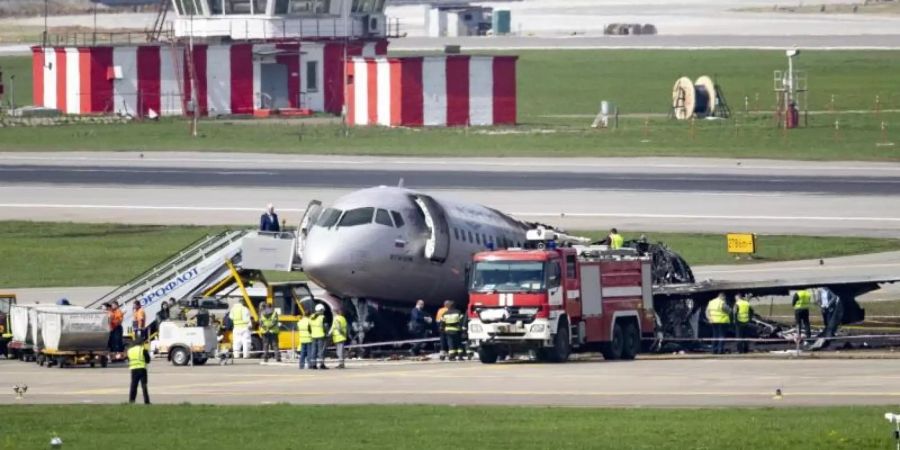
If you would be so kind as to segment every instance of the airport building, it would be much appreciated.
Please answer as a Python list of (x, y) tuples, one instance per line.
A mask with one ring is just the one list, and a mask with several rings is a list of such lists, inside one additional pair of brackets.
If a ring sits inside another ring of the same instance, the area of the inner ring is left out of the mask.
[[(515, 123), (515, 59), (472, 58), (460, 56), (432, 58), (387, 59), (388, 31), (383, 0), (172, 0), (169, 9), (174, 15), (170, 39), (154, 39), (144, 44), (73, 45), (33, 46), (33, 99), (37, 106), (57, 109), (66, 114), (112, 114), (146, 118), (190, 114), (195, 109), (202, 116), (254, 115), (267, 116), (274, 112), (284, 115), (306, 115), (315, 112), (342, 113), (346, 94), (355, 98), (354, 108), (360, 102), (379, 106), (378, 93), (402, 114), (389, 121), (387, 117), (349, 121), (359, 125), (375, 124), (401, 126)], [(354, 57), (378, 58), (388, 65), (399, 65), (404, 76), (412, 73), (416, 65), (423, 68), (416, 83), (414, 77), (385, 78), (380, 85), (376, 77), (366, 81), (366, 85), (383, 86), (380, 91), (361, 91), (347, 71), (365, 72)], [(463, 86), (447, 82), (447, 75), (431, 76), (439, 65), (444, 70), (462, 70), (468, 74), (463, 95), (457, 92)], [(163, 20), (158, 20), (155, 36), (161, 35)], [(463, 105), (467, 108), (464, 120), (457, 120)], [(418, 97), (421, 110), (408, 107)], [(501, 83), (511, 83), (509, 88), (496, 87)], [(467, 110), (484, 104), (485, 109)], [(379, 108), (389, 111), (390, 105)]]

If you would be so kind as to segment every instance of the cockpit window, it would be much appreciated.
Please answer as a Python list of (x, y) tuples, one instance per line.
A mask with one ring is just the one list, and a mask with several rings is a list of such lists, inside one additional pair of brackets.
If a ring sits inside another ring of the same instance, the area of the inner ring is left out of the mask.
[(404, 221), (401, 214), (399, 212), (395, 211), (391, 211), (391, 214), (394, 220), (394, 222), (397, 228), (400, 228), (404, 226)]
[(390, 215), (387, 210), (381, 209), (377, 209), (375, 217), (375, 222), (378, 224), (385, 225), (393, 228), (393, 224), (391, 221)]
[(341, 227), (347, 227), (367, 224), (372, 222), (374, 212), (374, 208), (370, 207), (366, 207), (362, 208), (359, 208), (346, 211), (342, 217), (338, 226)]
[(322, 213), (317, 222), (317, 226), (328, 228), (334, 226), (339, 218), (341, 214), (341, 210), (336, 209), (332, 208), (329, 208)]

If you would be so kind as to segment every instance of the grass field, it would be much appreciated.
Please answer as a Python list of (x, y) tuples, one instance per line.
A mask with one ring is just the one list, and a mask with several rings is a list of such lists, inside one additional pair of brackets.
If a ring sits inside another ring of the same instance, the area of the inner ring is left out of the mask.
[(328, 449), (454, 449), (591, 448), (618, 449), (860, 449), (893, 448), (889, 424), (882, 418), (887, 408), (873, 407), (744, 409), (618, 409), (518, 407), (391, 406), (298, 406), (278, 405), (256, 406), (124, 406), (77, 405), (71, 406), (28, 406), (0, 406), (5, 425), (0, 429), (0, 450), (47, 448), (54, 433), (64, 441), (63, 448), (128, 449), (292, 449), (305, 448)]
[[(786, 65), (781, 51), (699, 51), (569, 50), (565, 51), (519, 51), (518, 85), (519, 127), (512, 129), (406, 129), (352, 128), (347, 137), (340, 126), (260, 123), (256, 126), (233, 126), (211, 120), (201, 123), (201, 138), (189, 139), (184, 121), (114, 125), (77, 125), (42, 129), (39, 134), (24, 128), (5, 129), (0, 135), (0, 150), (181, 150), (254, 151), (296, 153), (473, 156), (553, 155), (564, 156), (697, 156), (826, 160), (900, 160), (900, 88), (894, 75), (900, 71), (900, 51), (811, 51), (802, 53), (799, 66), (808, 71), (811, 89), (809, 127), (785, 133), (773, 126), (772, 71)], [(676, 78), (685, 75), (695, 78), (703, 74), (715, 75), (731, 104), (734, 119), (688, 123), (671, 121), (665, 117), (671, 97), (671, 88)], [(615, 102), (623, 114), (618, 130), (597, 131), (589, 127), (601, 99)], [(31, 101), (23, 86), (30, 83), (30, 59), (26, 57), (0, 58), (0, 66), (17, 77), (17, 102)], [(879, 113), (875, 113), (877, 95)]]
[[(225, 227), (210, 227), (22, 222), (0, 222), (0, 272), (0, 287), (32, 287), (112, 285), (125, 282), (203, 235), (221, 230)], [(758, 261), (770, 261), (826, 257), (900, 249), (900, 240), (865, 238), (771, 236), (760, 236)], [(648, 233), (650, 240), (666, 242), (694, 265), (736, 263), (725, 251), (724, 236), (707, 234)], [(274, 272), (266, 275), (273, 281), (302, 279), (302, 274)], [(575, 232), (600, 238), (603, 232)], [(626, 238), (637, 238), (637, 234), (625, 234)]]

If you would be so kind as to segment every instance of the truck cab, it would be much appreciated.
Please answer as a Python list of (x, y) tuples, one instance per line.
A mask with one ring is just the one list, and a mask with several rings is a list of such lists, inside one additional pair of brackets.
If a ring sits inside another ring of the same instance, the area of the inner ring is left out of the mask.
[(10, 313), (11, 313), (12, 306), (16, 304), (16, 295), (8, 293), (0, 293), (0, 355), (7, 355), (7, 346), (12, 338), (12, 333)]
[[(494, 363), (500, 354), (528, 352), (541, 361), (564, 362), (572, 352), (600, 351), (606, 359), (633, 359), (640, 350), (642, 340), (653, 338), (655, 318), (652, 307), (652, 286), (649, 257), (639, 255), (633, 250), (612, 250), (604, 246), (580, 245), (584, 240), (573, 242), (564, 235), (552, 233), (553, 239), (533, 239), (532, 249), (511, 248), (474, 254), (469, 286), (468, 333), (470, 343), (477, 347), (481, 362)], [(529, 240), (535, 235), (545, 238), (547, 233), (529, 233)]]

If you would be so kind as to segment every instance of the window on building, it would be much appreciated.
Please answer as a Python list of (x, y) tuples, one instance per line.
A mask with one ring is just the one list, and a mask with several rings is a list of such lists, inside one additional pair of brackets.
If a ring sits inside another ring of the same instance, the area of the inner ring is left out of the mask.
[(399, 212), (395, 211), (391, 211), (391, 214), (394, 220), (394, 222), (397, 228), (400, 228), (404, 226), (404, 222), (402, 216)]
[(316, 92), (318, 89), (318, 61), (306, 61), (306, 92)]
[(267, 0), (252, 0), (253, 2), (253, 14), (266, 14), (266, 8)]
[(370, 207), (366, 207), (362, 208), (359, 208), (346, 211), (342, 217), (338, 225), (340, 227), (347, 227), (367, 224), (372, 222), (374, 212), (374, 208)]
[(281, 15), (288, 14), (290, 4), (290, 0), (275, 0), (275, 4), (274, 13)]
[(207, 0), (207, 5), (211, 15), (221, 15), (223, 12), (223, 4), (224, 0)]

